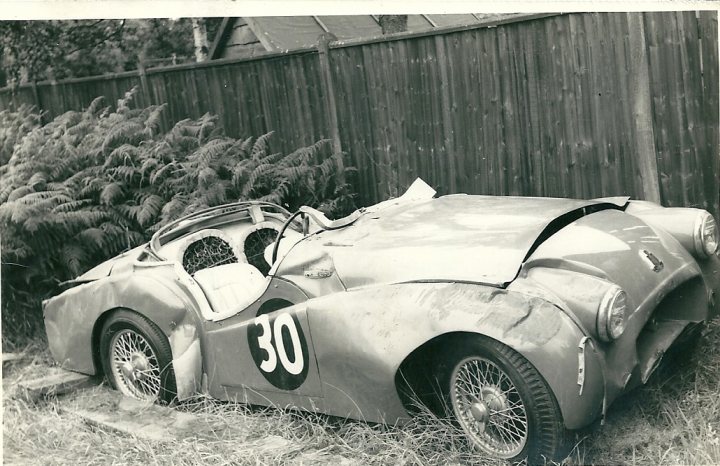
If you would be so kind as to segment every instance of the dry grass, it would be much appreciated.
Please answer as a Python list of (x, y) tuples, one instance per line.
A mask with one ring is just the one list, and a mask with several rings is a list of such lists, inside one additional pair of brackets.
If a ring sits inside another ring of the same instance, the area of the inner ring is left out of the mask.
[[(3, 375), (4, 394), (3, 457), (5, 464), (286, 464), (491, 464), (469, 451), (465, 442), (452, 425), (427, 414), (402, 427), (375, 425), (291, 411), (252, 408), (244, 405), (199, 398), (177, 408), (196, 413), (213, 426), (222, 426), (212, 435), (158, 442), (91, 427), (61, 407), (92, 407), (95, 392), (91, 390), (33, 405), (13, 398), (18, 380), (39, 376), (50, 356), (38, 343), (24, 349), (31, 359), (13, 367)], [(695, 364), (682, 369), (670, 380), (653, 382), (618, 401), (610, 410), (604, 426), (595, 426), (579, 434), (580, 442), (563, 464), (618, 464), (673, 465), (720, 464), (720, 326), (717, 322), (708, 328)]]

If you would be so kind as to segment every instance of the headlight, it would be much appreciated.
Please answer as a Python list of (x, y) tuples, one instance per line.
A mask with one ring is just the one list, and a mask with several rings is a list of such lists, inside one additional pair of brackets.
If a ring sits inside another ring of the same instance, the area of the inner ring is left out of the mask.
[(615, 286), (606, 292), (601, 301), (598, 312), (597, 323), (598, 336), (605, 341), (611, 341), (618, 338), (624, 332), (626, 324), (627, 304), (627, 300), (626, 293), (618, 287)]
[(696, 219), (693, 235), (694, 244), (697, 254), (703, 257), (709, 257), (717, 252), (719, 239), (718, 236), (718, 231), (715, 220), (712, 215), (707, 212), (701, 212)]

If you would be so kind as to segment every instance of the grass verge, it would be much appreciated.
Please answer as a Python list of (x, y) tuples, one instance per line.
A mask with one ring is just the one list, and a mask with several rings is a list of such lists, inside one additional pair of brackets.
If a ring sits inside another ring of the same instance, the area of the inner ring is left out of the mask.
[[(288, 410), (263, 409), (199, 398), (177, 407), (197, 414), (211, 424), (221, 426), (216, 435), (159, 442), (137, 438), (90, 426), (61, 407), (86, 407), (92, 404), (94, 390), (89, 390), (32, 405), (14, 398), (18, 381), (39, 376), (51, 360), (41, 341), (25, 347), (26, 360), (3, 372), (3, 459), (5, 464), (171, 464), (176, 465), (215, 464), (403, 464), (496, 464), (471, 452), (463, 438), (451, 424), (426, 414), (403, 426), (375, 425)], [(677, 465), (720, 464), (720, 323), (714, 322), (705, 330), (696, 359), (668, 379), (656, 380), (617, 401), (610, 409), (604, 426), (596, 425), (579, 433), (577, 444), (563, 465), (587, 464)]]

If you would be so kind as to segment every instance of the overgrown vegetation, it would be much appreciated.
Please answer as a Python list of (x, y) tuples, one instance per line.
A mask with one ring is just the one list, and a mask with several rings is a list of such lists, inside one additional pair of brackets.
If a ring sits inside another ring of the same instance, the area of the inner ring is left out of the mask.
[[(503, 464), (489, 461), (469, 448), (456, 429), (445, 420), (425, 415), (404, 426), (389, 426), (274, 409), (255, 409), (246, 405), (201, 399), (181, 405), (176, 409), (197, 413), (209, 426), (217, 426), (216, 434), (159, 442), (123, 434), (87, 424), (63, 408), (108, 411), (96, 389), (32, 405), (15, 398), (18, 381), (31, 379), (45, 373), (51, 358), (46, 348), (36, 345), (25, 349), (27, 361), (4, 371), (3, 460), (8, 464), (104, 464), (108, 463), (178, 465), (214, 464), (297, 464), (358, 465)], [(562, 463), (566, 465), (594, 464), (601, 465), (683, 465), (720, 464), (720, 398), (716, 395), (720, 381), (720, 322), (715, 320), (700, 341), (701, 350), (693, 364), (687, 364), (669, 380), (656, 378), (649, 384), (618, 400), (611, 406), (604, 427), (597, 423), (577, 436), (577, 446)]]
[(31, 131), (40, 125), (40, 115), (34, 111), (33, 107), (26, 105), (22, 105), (17, 111), (5, 110), (0, 111), (0, 176), (6, 170), (7, 164), (13, 152), (15, 146)]
[(147, 240), (149, 235), (164, 224), (194, 210), (237, 200), (258, 199), (283, 204), (291, 210), (303, 204), (322, 206), (331, 213), (340, 214), (353, 209), (349, 186), (343, 183), (339, 154), (331, 154), (329, 141), (321, 141), (288, 154), (272, 153), (269, 149), (270, 134), (238, 140), (225, 136), (214, 115), (207, 114), (196, 120), (182, 120), (165, 133), (159, 128), (164, 105), (132, 110), (130, 105), (134, 92), (130, 91), (111, 110), (99, 97), (85, 110), (67, 112), (43, 126), (34, 125), (38, 117), (26, 109), (2, 117), (10, 120), (8, 135), (0, 134), (9, 143), (15, 141), (9, 163), (0, 169), (0, 229), (2, 233), (3, 339), (7, 345), (9, 336), (33, 335), (39, 320), (39, 298), (45, 297), (57, 283), (74, 277), (98, 263)]

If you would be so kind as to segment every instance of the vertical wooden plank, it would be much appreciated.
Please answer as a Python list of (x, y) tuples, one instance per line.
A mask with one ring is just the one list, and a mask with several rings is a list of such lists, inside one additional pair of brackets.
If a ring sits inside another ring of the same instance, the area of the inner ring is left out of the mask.
[(451, 114), (450, 87), (450, 81), (448, 75), (448, 62), (445, 47), (445, 38), (440, 35), (435, 35), (435, 43), (437, 54), (437, 59), (440, 75), (441, 114), (442, 120), (443, 139), (448, 170), (448, 185), (451, 192), (457, 192), (457, 166)]
[(322, 72), (322, 82), (324, 86), (325, 102), (325, 107), (326, 113), (329, 119), (329, 125), (330, 137), (333, 142), (333, 150), (336, 154), (340, 154), (339, 163), (339, 171), (337, 181), (338, 184), (345, 184), (344, 171), (344, 165), (342, 161), (342, 147), (340, 137), (335, 90), (331, 70), (329, 50), (329, 37), (323, 34), (318, 43), (319, 62)]
[(138, 65), (138, 70), (140, 79), (141, 87), (141, 93), (147, 105), (153, 100), (150, 92), (150, 88), (148, 84), (145, 68), (144, 64), (141, 61)]
[(718, 11), (703, 11), (696, 13), (699, 40), (697, 45), (700, 53), (700, 70), (698, 86), (701, 104), (698, 117), (702, 122), (703, 136), (698, 138), (702, 141), (702, 165), (701, 169), (714, 175), (707, 180), (704, 192), (704, 198), (710, 211), (714, 214), (716, 219), (720, 218), (720, 167), (720, 155), (718, 151), (720, 131), (718, 130), (720, 113), (718, 101), (718, 95), (720, 90), (718, 72)]
[(630, 46), (630, 72), (633, 77), (630, 81), (630, 93), (632, 100), (632, 113), (635, 127), (635, 148), (642, 185), (644, 198), (649, 201), (661, 203), (653, 128), (648, 64), (645, 41), (644, 18), (640, 13), (628, 13), (629, 36)]

